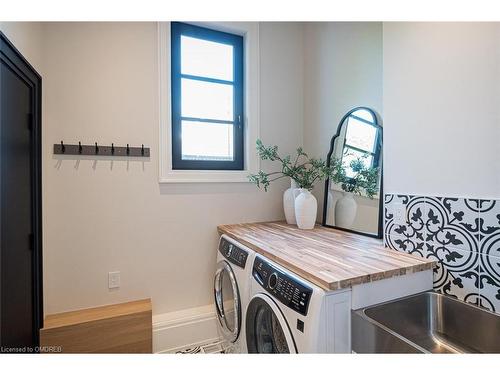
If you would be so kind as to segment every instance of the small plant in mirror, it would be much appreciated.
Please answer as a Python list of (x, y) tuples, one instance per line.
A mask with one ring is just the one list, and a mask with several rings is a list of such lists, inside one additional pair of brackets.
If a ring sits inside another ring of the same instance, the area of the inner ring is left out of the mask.
[(257, 140), (257, 151), (261, 160), (278, 161), (281, 165), (281, 170), (268, 173), (261, 170), (257, 173), (248, 176), (250, 182), (255, 183), (259, 188), (262, 187), (266, 192), (271, 182), (275, 181), (284, 177), (288, 177), (296, 181), (299, 188), (311, 190), (316, 182), (330, 178), (337, 182), (341, 182), (337, 177), (341, 175), (342, 165), (339, 160), (332, 160), (331, 165), (327, 166), (327, 162), (321, 159), (311, 158), (305, 153), (301, 147), (297, 148), (296, 154), (293, 158), (289, 155), (285, 156), (280, 156), (277, 146), (265, 146), (261, 140)]
[(366, 167), (365, 162), (363, 157), (360, 157), (351, 161), (349, 164), (349, 168), (352, 172), (351, 176), (347, 175), (345, 166), (341, 164), (341, 168), (339, 170), (339, 174), (333, 181), (340, 184), (343, 191), (366, 196), (371, 199), (378, 193), (379, 168)]

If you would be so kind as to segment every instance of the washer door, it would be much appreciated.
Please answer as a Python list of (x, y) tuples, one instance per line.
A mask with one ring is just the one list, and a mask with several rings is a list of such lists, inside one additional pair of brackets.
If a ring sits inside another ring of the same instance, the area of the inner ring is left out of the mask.
[(251, 353), (296, 353), (296, 347), (291, 333), (287, 323), (283, 315), (274, 301), (266, 295), (260, 293), (253, 297), (247, 309), (246, 320), (246, 333), (248, 352)]
[(231, 267), (228, 262), (222, 261), (217, 264), (217, 268), (214, 281), (214, 293), (217, 317), (221, 326), (223, 335), (226, 340), (233, 342), (238, 338), (241, 326), (241, 302), (236, 278)]

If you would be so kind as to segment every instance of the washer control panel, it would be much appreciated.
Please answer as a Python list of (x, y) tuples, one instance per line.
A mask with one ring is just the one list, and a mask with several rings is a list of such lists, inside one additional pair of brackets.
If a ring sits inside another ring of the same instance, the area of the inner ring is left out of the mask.
[(255, 259), (252, 272), (254, 279), (268, 292), (275, 298), (285, 305), (303, 315), (307, 315), (308, 306), (313, 290), (298, 279), (281, 271), (258, 256)]
[(224, 257), (230, 262), (242, 268), (245, 268), (246, 263), (248, 256), (248, 252), (238, 247), (224, 238), (222, 237), (219, 243), (219, 250)]

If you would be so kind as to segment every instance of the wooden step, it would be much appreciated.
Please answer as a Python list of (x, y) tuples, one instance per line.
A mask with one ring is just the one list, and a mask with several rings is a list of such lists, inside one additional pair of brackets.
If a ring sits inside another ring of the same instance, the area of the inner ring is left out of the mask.
[(44, 326), (40, 331), (40, 345), (45, 352), (84, 353), (152, 353), (152, 308), (150, 299), (129, 302), (49, 315), (45, 317)]

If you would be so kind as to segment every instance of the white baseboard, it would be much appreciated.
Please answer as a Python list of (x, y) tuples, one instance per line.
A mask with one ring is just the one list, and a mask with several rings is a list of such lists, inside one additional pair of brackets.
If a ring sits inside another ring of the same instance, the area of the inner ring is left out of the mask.
[(215, 314), (213, 305), (209, 305), (200, 307), (163, 314), (153, 315), (153, 353), (171, 353), (188, 347), (204, 345), (218, 340), (217, 321)]

